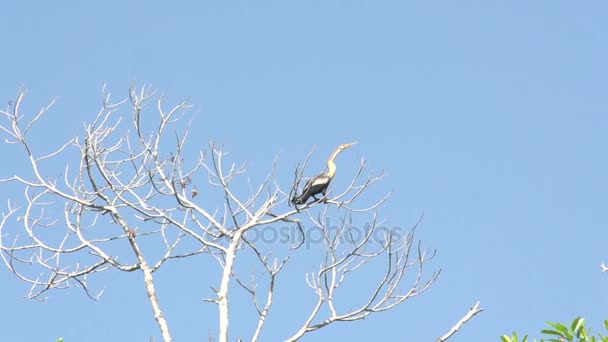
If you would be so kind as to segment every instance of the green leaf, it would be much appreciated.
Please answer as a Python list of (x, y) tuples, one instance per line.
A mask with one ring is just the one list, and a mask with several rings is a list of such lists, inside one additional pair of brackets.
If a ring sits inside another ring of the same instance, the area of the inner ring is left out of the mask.
[(509, 337), (510, 336), (504, 335), (502, 336), (501, 337), (501, 341), (504, 342), (517, 342), (517, 340), (514, 340)]
[(562, 333), (557, 331), (552, 330), (548, 330), (544, 329), (546, 330), (541, 330), (541, 333), (547, 335), (554, 335), (562, 337), (565, 337)]
[(573, 337), (573, 334), (571, 333), (566, 325), (559, 323), (547, 323), (550, 325), (554, 327), (561, 335), (563, 337), (568, 341), (572, 341)]
[(581, 333), (586, 339), (587, 335), (585, 330), (584, 323), (585, 319), (581, 317), (577, 317), (572, 323), (571, 328), (573, 333), (575, 333), (577, 337), (581, 337)]

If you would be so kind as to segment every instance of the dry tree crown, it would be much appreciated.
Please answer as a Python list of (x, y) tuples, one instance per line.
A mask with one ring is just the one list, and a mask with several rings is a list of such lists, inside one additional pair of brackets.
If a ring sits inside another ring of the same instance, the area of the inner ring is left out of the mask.
[[(291, 207), (288, 202), (307, 172), (311, 153), (295, 171), (295, 181), (284, 186), (279, 184), (276, 173), (293, 174), (293, 168), (278, 170), (276, 160), (264, 181), (250, 187), (247, 196), (236, 180), (246, 174), (247, 168), (227, 161), (223, 147), (213, 144), (196, 154), (186, 153), (189, 131), (187, 127), (180, 131), (177, 124), (190, 107), (184, 101), (167, 108), (164, 99), (148, 88), (130, 89), (128, 99), (114, 102), (104, 86), (103, 104), (92, 122), (84, 124), (83, 132), (47, 155), (38, 154), (30, 139), (31, 127), (41, 124), (54, 102), (29, 117), (22, 108), (25, 98), (24, 90), (3, 110), (0, 126), (6, 142), (20, 148), (28, 162), (31, 177), (17, 174), (1, 179), (1, 183), (15, 183), (23, 189), (23, 198), (9, 200), (0, 223), (0, 247), (3, 262), (19, 279), (31, 285), (28, 298), (44, 299), (51, 289), (78, 287), (90, 298), (97, 300), (102, 293), (90, 285), (92, 277), (109, 269), (127, 272), (142, 272), (146, 292), (163, 340), (171, 341), (172, 337), (155, 283), (155, 272), (173, 259), (183, 259), (198, 255), (213, 258), (221, 267), (216, 284), (201, 284), (202, 289), (213, 288), (213, 296), (205, 300), (218, 306), (219, 323), (216, 338), (220, 341), (228, 341), (230, 322), (230, 292), (242, 290), (250, 295), (257, 323), (249, 339), (258, 341), (268, 322), (272, 322), (271, 307), (282, 298), (276, 296), (275, 289), (282, 284), (281, 273), (289, 264), (290, 253), (305, 253), (300, 249), (308, 229), (315, 228), (322, 234), (318, 266), (301, 275), (316, 298), (286, 341), (296, 341), (305, 335), (335, 322), (360, 320), (373, 313), (388, 310), (426, 291), (438, 277), (438, 270), (425, 275), (424, 265), (433, 256), (422, 249), (414, 237), (417, 222), (407, 234), (400, 236), (381, 229), (376, 212), (387, 200), (388, 195), (363, 208), (357, 205), (383, 176), (369, 174), (364, 159), (346, 187), (342, 189), (330, 187), (324, 200)], [(343, 306), (336, 295), (353, 274), (373, 262), (383, 265), (371, 291), (360, 291), (354, 305)], [(297, 227), (301, 240), (293, 244), (284, 257), (276, 257), (276, 244), (266, 244), (251, 238), (249, 232), (279, 224), (287, 224)], [(60, 179), (50, 178), (45, 162), (64, 155), (76, 165), (68, 163)], [(235, 265), (241, 256), (255, 259), (261, 274), (253, 279), (247, 274), (239, 274)], [(352, 226), (365, 214), (371, 222), (361, 234), (353, 234)], [(329, 228), (327, 223), (331, 215), (339, 216), (339, 225)]]

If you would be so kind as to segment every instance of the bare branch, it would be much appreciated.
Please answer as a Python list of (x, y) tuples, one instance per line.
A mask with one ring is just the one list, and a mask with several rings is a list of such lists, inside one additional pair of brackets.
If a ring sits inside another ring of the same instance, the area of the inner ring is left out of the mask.
[(436, 340), (436, 342), (442, 342), (446, 341), (461, 329), (463, 325), (467, 323), (473, 317), (484, 310), (484, 309), (480, 307), (480, 303), (478, 300), (474, 306), (470, 308), (468, 312), (445, 334)]

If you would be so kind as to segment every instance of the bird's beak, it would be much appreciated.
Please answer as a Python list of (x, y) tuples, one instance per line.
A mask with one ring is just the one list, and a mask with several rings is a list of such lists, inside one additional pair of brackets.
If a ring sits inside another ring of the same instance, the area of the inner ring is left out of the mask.
[(356, 140), (355, 142), (353, 142), (345, 144), (347, 148), (352, 146), (358, 143)]

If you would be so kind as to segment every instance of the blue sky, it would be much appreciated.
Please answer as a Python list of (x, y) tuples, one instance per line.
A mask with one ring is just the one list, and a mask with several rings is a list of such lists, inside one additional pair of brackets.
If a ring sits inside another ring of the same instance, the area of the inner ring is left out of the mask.
[[(116, 97), (125, 97), (132, 82), (154, 85), (173, 102), (187, 97), (194, 106), (196, 134), (191, 143), (202, 146), (213, 140), (224, 143), (234, 161), (249, 161), (251, 177), (261, 179), (277, 153), (282, 154), (280, 167), (291, 176), (294, 165), (316, 144), (319, 169), (324, 158), (340, 143), (353, 140), (361, 142), (340, 161), (344, 168), (354, 167), (357, 159), (364, 156), (375, 170), (384, 169), (386, 176), (377, 192), (396, 191), (381, 213), (391, 225), (408, 227), (424, 212), (419, 238), (438, 253), (431, 266), (442, 269), (441, 279), (425, 294), (393, 310), (354, 324), (339, 324), (303, 340), (310, 341), (337, 339), (344, 340), (432, 341), (445, 332), (478, 299), (486, 310), (469, 323), (452, 341), (491, 341), (510, 331), (537, 332), (548, 321), (566, 321), (582, 314), (596, 329), (608, 315), (608, 275), (600, 273), (599, 262), (608, 260), (605, 243), (608, 239), (606, 147), (608, 143), (608, 3), (601, 1), (576, 2), (568, 1), (247, 1), (217, 2), (178, 1), (165, 3), (104, 1), (95, 3), (11, 2), (3, 5), (2, 56), (0, 66), (0, 102), (5, 106), (22, 86), (28, 88), (27, 108), (32, 112), (56, 97), (58, 102), (40, 134), (37, 144), (79, 133), (83, 121), (93, 118), (101, 102), (101, 88), (104, 81)], [(77, 290), (56, 292), (44, 303), (22, 299), (28, 288), (3, 268), (0, 322), (4, 339), (14, 341), (48, 341), (61, 336), (67, 341), (146, 340), (158, 335), (141, 283), (141, 275), (110, 272), (94, 281), (106, 292), (100, 302), (92, 302)], [(209, 286), (209, 273), (193, 270), (186, 261), (158, 274), (164, 304), (177, 341), (203, 340), (216, 330), (214, 308), (200, 300)], [(0, 151), (6, 161), (0, 169), (1, 177), (24, 171), (17, 148), (1, 144)], [(277, 330), (265, 336), (270, 341), (286, 337)], [(296, 273), (284, 281), (290, 284), (302, 283)], [(22, 194), (3, 189), (1, 199)], [(286, 292), (286, 302), (303, 300)]]

